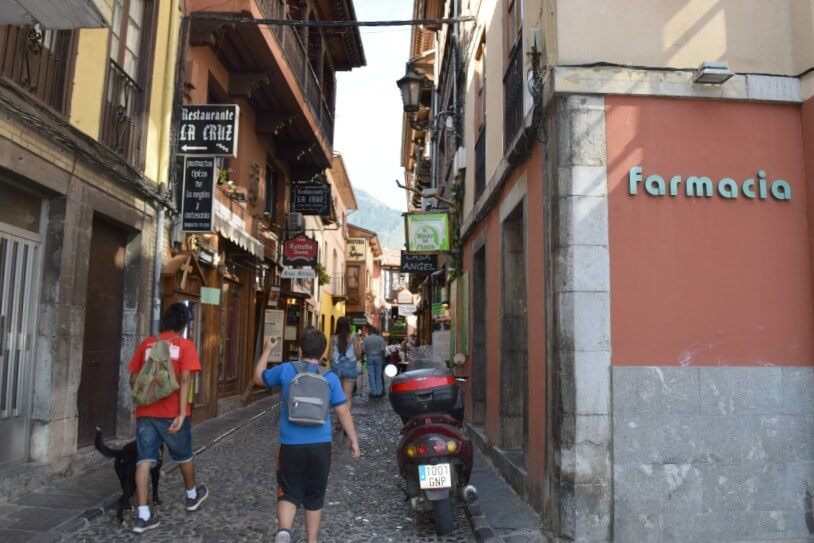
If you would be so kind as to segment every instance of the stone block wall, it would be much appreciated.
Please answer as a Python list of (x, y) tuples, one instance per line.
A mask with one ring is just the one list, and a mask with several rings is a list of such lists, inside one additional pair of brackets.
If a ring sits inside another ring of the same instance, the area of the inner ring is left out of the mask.
[(814, 482), (814, 368), (782, 367), (618, 367), (613, 368), (614, 533), (616, 542), (661, 542), (814, 541), (814, 512), (811, 507)]

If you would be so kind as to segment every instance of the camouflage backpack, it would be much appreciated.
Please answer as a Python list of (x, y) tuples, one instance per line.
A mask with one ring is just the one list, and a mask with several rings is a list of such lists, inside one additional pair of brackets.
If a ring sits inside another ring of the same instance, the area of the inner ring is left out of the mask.
[(148, 406), (168, 396), (180, 388), (175, 373), (171, 357), (171, 342), (175, 337), (163, 341), (160, 336), (156, 336), (156, 343), (152, 345), (149, 355), (138, 373), (132, 391), (132, 398), (135, 405), (140, 406)]

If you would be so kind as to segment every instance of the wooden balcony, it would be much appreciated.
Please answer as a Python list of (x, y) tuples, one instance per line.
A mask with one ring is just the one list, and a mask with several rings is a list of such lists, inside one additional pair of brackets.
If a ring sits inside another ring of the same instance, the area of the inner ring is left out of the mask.
[(67, 102), (66, 81), (70, 66), (70, 52), (72, 37), (72, 31), (56, 31), (43, 29), (38, 25), (26, 25), (16, 26), (6, 25), (0, 27), (0, 74), (17, 84), (37, 99), (59, 113), (65, 114)]
[[(200, 12), (203, 18), (193, 19), (190, 35), (191, 45), (209, 45), (230, 74), (229, 95), (248, 99), (257, 113), (257, 132), (273, 137), (291, 166), (293, 181), (308, 179), (331, 165), (334, 128), (335, 70), (349, 69), (364, 64), (360, 41), (357, 55), (348, 55), (345, 40), (313, 28), (276, 25), (232, 24), (227, 21), (229, 16), (259, 19), (293, 20), (284, 0), (227, 0), (214, 5), (208, 0), (190, 0), (187, 4), (189, 12)], [(342, 19), (334, 10), (335, 2), (319, 3), (324, 17)], [(206, 19), (215, 15), (218, 19)]]

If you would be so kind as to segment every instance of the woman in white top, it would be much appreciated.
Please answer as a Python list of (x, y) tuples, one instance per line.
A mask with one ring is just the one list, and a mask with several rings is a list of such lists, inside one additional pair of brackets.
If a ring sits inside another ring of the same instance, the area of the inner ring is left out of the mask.
[(331, 337), (329, 357), (332, 371), (336, 373), (340, 380), (350, 409), (354, 385), (358, 376), (357, 363), (361, 358), (362, 352), (362, 338), (358, 336), (353, 337), (349, 319), (345, 317), (341, 317), (336, 321), (335, 334)]

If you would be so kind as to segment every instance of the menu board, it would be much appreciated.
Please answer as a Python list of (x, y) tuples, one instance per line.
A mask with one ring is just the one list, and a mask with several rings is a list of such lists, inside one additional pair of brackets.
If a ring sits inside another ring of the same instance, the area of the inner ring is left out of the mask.
[(272, 351), (269, 362), (282, 362), (283, 338), (284, 316), (284, 311), (276, 309), (266, 309), (264, 321), (264, 337), (277, 337), (277, 342)]

